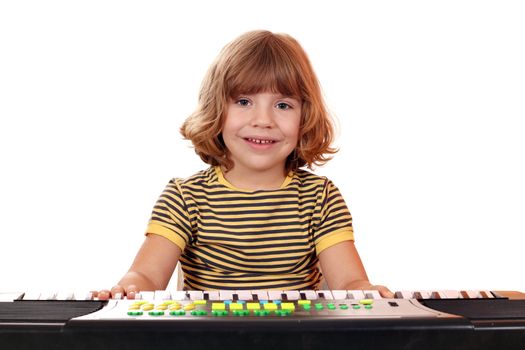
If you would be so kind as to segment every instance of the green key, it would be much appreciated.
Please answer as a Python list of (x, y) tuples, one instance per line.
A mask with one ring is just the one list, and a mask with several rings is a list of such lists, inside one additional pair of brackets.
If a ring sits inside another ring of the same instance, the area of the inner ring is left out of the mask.
[(143, 314), (143, 312), (141, 311), (128, 311), (127, 315), (128, 314), (130, 316), (142, 316)]
[(344, 304), (340, 304), (339, 306), (341, 307), (339, 308), (345, 310), (349, 308), (348, 305)]
[(249, 314), (249, 310), (234, 310), (233, 313), (234, 316), (241, 316), (239, 317), (248, 316)]
[(275, 310), (275, 315), (278, 316), (287, 316), (291, 314), (291, 311), (289, 310)]
[(220, 317), (228, 315), (228, 311), (224, 310), (213, 310), (212, 313), (213, 316), (218, 316)]
[(328, 303), (327, 306), (328, 309), (332, 310), (336, 309), (335, 305), (332, 303)]
[(151, 316), (162, 316), (164, 315), (164, 311), (150, 311), (148, 314)]

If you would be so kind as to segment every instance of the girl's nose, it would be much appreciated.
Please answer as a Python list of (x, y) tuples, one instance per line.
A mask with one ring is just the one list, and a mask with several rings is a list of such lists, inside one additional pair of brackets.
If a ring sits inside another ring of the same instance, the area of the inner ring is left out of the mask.
[(253, 127), (263, 127), (265, 128), (274, 126), (274, 121), (271, 107), (267, 107), (259, 106), (259, 107), (254, 109), (254, 112), (251, 123)]

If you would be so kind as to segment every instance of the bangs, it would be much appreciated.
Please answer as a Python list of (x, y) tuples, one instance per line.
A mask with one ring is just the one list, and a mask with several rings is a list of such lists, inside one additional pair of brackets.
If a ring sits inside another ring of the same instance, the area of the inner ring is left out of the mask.
[(302, 61), (297, 52), (284, 45), (274, 38), (267, 38), (275, 40), (266, 40), (265, 42), (245, 48), (244, 52), (240, 52), (232, 58), (228, 72), (225, 77), (225, 93), (227, 97), (235, 98), (242, 94), (254, 94), (264, 92), (278, 93), (283, 95), (297, 98), (303, 101), (304, 97), (304, 83), (302, 78), (304, 75), (299, 62)]

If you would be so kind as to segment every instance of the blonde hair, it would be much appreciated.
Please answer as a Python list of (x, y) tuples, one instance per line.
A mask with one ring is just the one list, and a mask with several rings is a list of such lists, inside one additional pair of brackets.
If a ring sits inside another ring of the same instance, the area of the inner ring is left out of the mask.
[(288, 157), (285, 164), (285, 173), (305, 166), (321, 165), (327, 162), (338, 149), (330, 147), (334, 137), (334, 126), (323, 99), (319, 83), (305, 52), (298, 42), (290, 36), (262, 30), (247, 32), (225, 46), (209, 69), (201, 85), (198, 107), (195, 112), (188, 117), (179, 130), (185, 139), (191, 140), (196, 152), (205, 163), (212, 165), (222, 165), (227, 171), (233, 167), (233, 163), (227, 156), (227, 151), (221, 133), (229, 101), (241, 94), (253, 94), (261, 92), (271, 92), (294, 97), (302, 102), (302, 110), (298, 144), (295, 149)]

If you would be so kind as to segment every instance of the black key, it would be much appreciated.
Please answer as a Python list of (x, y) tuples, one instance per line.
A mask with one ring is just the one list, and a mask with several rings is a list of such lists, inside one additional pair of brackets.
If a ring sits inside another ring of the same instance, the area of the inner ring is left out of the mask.
[(437, 292), (432, 292), (431, 295), (431, 299), (441, 299), (441, 297), (439, 293)]

